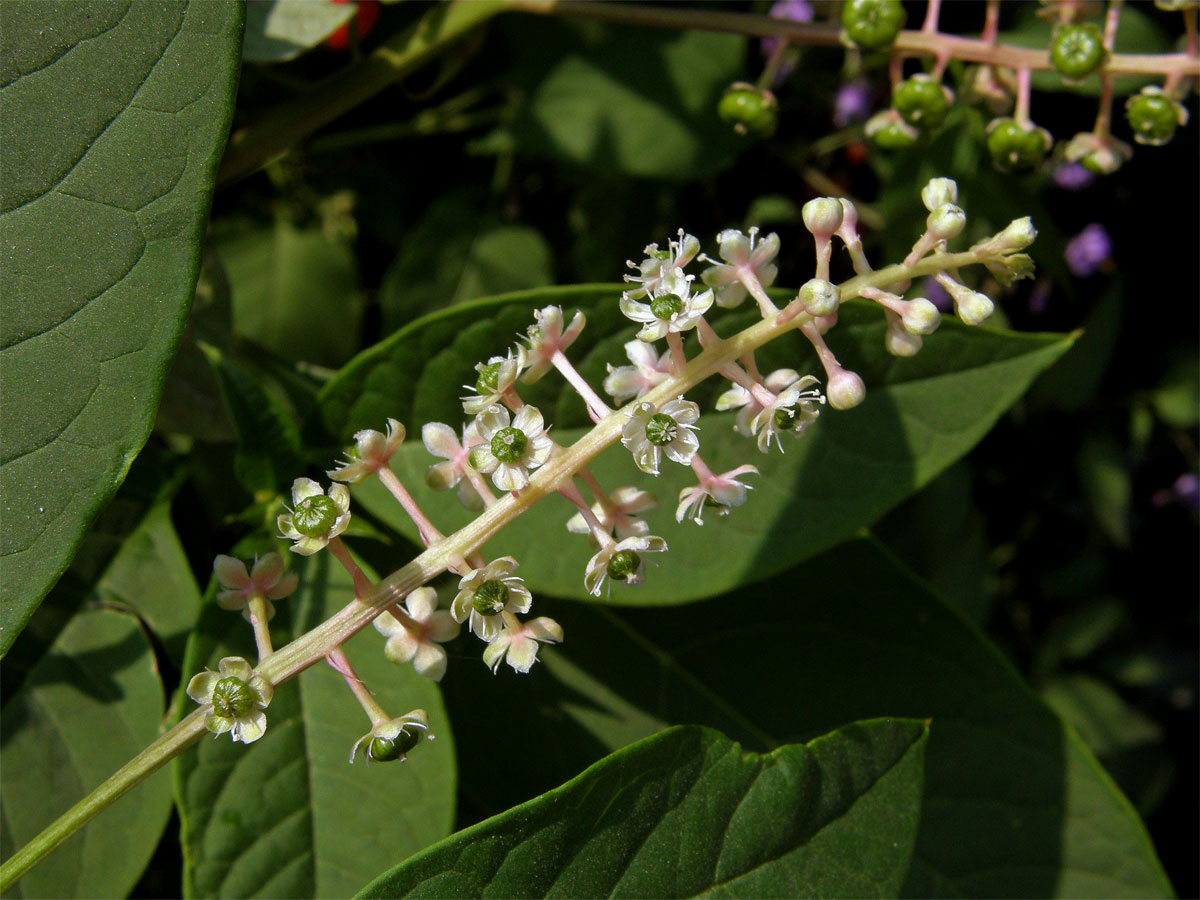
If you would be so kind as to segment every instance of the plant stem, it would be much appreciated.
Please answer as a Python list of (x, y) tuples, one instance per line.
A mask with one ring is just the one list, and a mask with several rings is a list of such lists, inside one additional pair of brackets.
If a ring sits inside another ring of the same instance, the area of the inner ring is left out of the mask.
[[(256, 669), (276, 687), (321, 660), (407, 594), (480, 549), (482, 545), (541, 498), (573, 487), (572, 479), (604, 449), (618, 440), (628, 416), (619, 410), (605, 418), (570, 447), (556, 454), (533, 474), (530, 484), (518, 494), (510, 493), (485, 509), (475, 520), (429, 548), (358, 597), (325, 622), (271, 654)], [(6, 891), (13, 883), (111, 803), (194, 742), (204, 731), (205, 709), (192, 713), (115, 773), (0, 866), (0, 891)], [(713, 338), (687, 365), (625, 408), (647, 401), (656, 406), (681, 395), (764, 344), (812, 321), (804, 311), (781, 325), (773, 314), (727, 339)], [(981, 262), (976, 254), (966, 251), (952, 254), (936, 254), (911, 266), (895, 265), (853, 277), (839, 286), (841, 300), (859, 296), (865, 287), (886, 287), (908, 280)]]

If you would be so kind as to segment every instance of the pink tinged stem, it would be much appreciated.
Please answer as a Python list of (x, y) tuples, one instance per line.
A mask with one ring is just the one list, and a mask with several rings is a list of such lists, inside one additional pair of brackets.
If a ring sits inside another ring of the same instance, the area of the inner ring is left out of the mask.
[[(826, 236), (813, 235), (816, 247), (816, 277), (823, 280), (829, 280), (829, 266), (832, 250), (832, 242), (830, 238)], [(776, 308), (774, 312), (779, 312)]]
[(708, 323), (703, 315), (698, 319), (697, 328), (697, 336), (702, 348), (706, 348), (711, 344), (715, 344), (720, 342), (720, 338)]
[(513, 412), (519, 411), (525, 404), (516, 391), (514, 387), (510, 385), (500, 396), (501, 401)]
[(467, 463), (462, 466), (464, 475), (472, 487), (481, 498), (486, 506), (490, 506), (497, 502), (497, 498), (481, 474)]
[(758, 382), (762, 382), (763, 378), (758, 368), (754, 352), (751, 351), (740, 358), (740, 361), (752, 378)]
[(766, 407), (775, 401), (776, 395), (758, 381), (753, 378), (735, 364), (731, 363), (720, 370), (720, 374), (749, 391), (756, 402), (761, 406)]
[(351, 576), (353, 580), (356, 599), (360, 598), (372, 591), (373, 585), (352, 558), (347, 548), (340, 537), (335, 537), (327, 544), (330, 550)]
[(885, 308), (902, 316), (907, 306), (906, 302), (896, 295), (878, 288), (866, 287), (859, 291), (859, 296), (872, 300)]
[(1031, 70), (1027, 67), (1020, 67), (1017, 72), (1017, 90), (1016, 105), (1014, 113), (1014, 119), (1019, 125), (1026, 126), (1031, 124), (1029, 115), (1031, 92)]
[(576, 507), (595, 538), (604, 546), (606, 541), (611, 541), (611, 537), (601, 524), (577, 488), (570, 481), (559, 488), (559, 493), (567, 499)]
[(827, 375), (827, 380), (832, 378), (837, 373), (842, 371), (842, 367), (825, 342), (823, 337), (815, 324), (810, 322), (801, 326), (800, 330), (812, 344)]
[(274, 652), (267, 623), (267, 599), (261, 592), (255, 592), (249, 599), (248, 605), (250, 614), (250, 619), (253, 630), (260, 664)]
[[(1101, 139), (1107, 139), (1110, 135), (1114, 81), (1114, 77), (1106, 65), (1101, 71), (1101, 88), (1098, 113), (1093, 132)], [(1110, 55), (1113, 49), (1123, 0), (1110, 0), (1106, 15), (1103, 43)]]
[(699, 481), (701, 487), (705, 487), (715, 479), (712, 471), (701, 458), (699, 453), (692, 455), (691, 466)]
[(926, 16), (921, 31), (927, 34), (932, 34), (937, 33), (940, 13), (941, 0), (929, 0), (926, 12)]
[(375, 700), (363, 682), (358, 678), (349, 662), (341, 645), (332, 650), (326, 657), (327, 662), (341, 675), (368, 717), (374, 727), (388, 719), (386, 712)]
[(753, 271), (738, 267), (738, 277), (739, 281), (754, 298), (759, 306), (761, 315), (765, 318), (778, 312), (778, 307), (772, 302)]
[(423, 512), (412, 496), (389, 467), (381, 467), (377, 472), (379, 478), (401, 505), (417, 527), (423, 542), (427, 547), (444, 538), (441, 532), (437, 529)]
[(985, 22), (981, 36), (981, 42), (993, 47), (997, 44), (998, 35), (1000, 8), (1000, 0), (987, 0)]
[(604, 402), (581, 376), (567, 357), (560, 350), (556, 350), (551, 358), (552, 365), (562, 374), (564, 378), (580, 395), (584, 401), (589, 415), (594, 422), (598, 422), (612, 412), (611, 408)]
[(683, 372), (687, 364), (687, 360), (683, 348), (682, 336), (676, 332), (668, 332), (666, 336), (667, 343), (671, 354), (671, 359), (674, 375)]
[(616, 506), (609, 495), (589, 469), (585, 467), (578, 472), (576, 477), (580, 478), (588, 488), (598, 503), (607, 511), (612, 512), (616, 511)]

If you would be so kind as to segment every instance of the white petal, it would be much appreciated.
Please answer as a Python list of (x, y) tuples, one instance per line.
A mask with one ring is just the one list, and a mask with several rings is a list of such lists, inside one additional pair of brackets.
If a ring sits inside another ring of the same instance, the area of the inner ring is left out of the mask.
[(640, 340), (627, 341), (623, 346), (628, 359), (637, 367), (655, 368), (658, 359), (658, 355), (652, 346)]
[(376, 617), (372, 623), (375, 629), (382, 635), (386, 637), (390, 637), (399, 633), (407, 630), (404, 625), (393, 615), (389, 612), (385, 611)]
[(543, 430), (544, 422), (542, 415), (537, 408), (527, 404), (518, 411), (512, 425), (532, 439), (540, 436)]
[(656, 322), (657, 318), (649, 305), (632, 299), (627, 295), (623, 295), (619, 304), (621, 312), (628, 318), (635, 322), (646, 323)]
[(539, 617), (524, 623), (524, 628), (529, 635), (540, 641), (551, 643), (557, 643), (563, 641), (563, 631), (559, 623), (548, 617)]
[(512, 491), (521, 490), (529, 484), (529, 477), (527, 471), (522, 465), (514, 463), (500, 463), (492, 475), (493, 482), (497, 489), (503, 491)]
[(407, 629), (402, 629), (390, 637), (385, 644), (385, 655), (389, 661), (398, 664), (404, 664), (412, 660), (419, 650), (420, 643)]
[(318, 483), (308, 478), (300, 477), (293, 482), (292, 491), (293, 506), (310, 497), (322, 495), (325, 493)]
[(511, 417), (508, 410), (504, 407), (493, 404), (480, 412), (475, 420), (479, 432), (484, 441), (490, 441), (498, 431), (510, 426)]
[(527, 673), (535, 662), (538, 650), (538, 645), (536, 641), (522, 633), (513, 636), (509, 642), (506, 660), (513, 669), (520, 673)]
[(266, 730), (267, 722), (265, 714), (260, 711), (256, 711), (238, 720), (234, 740), (239, 740), (246, 744), (253, 743), (262, 737)]
[[(225, 588), (237, 589), (245, 587), (251, 579), (243, 562), (233, 557), (224, 555), (219, 555), (214, 559), (213, 570), (220, 584)], [(257, 565), (254, 571), (258, 571)]]
[(445, 650), (436, 644), (428, 643), (422, 643), (419, 648), (413, 661), (415, 670), (418, 674), (439, 682), (447, 670), (447, 655)]
[(207, 670), (192, 677), (187, 686), (186, 691), (189, 697), (199, 704), (205, 704), (211, 702), (212, 694), (216, 684), (221, 678), (220, 674)]
[(328, 491), (329, 498), (333, 500), (340, 514), (344, 514), (349, 509), (350, 503), (350, 493), (348, 488), (343, 484), (336, 483), (331, 485)]
[(437, 594), (435, 590), (427, 586), (423, 586), (412, 591), (406, 599), (405, 604), (411, 618), (423, 623), (437, 607)]
[(252, 668), (248, 662), (243, 658), (239, 657), (225, 657), (220, 660), (218, 667), (218, 671), (222, 677), (234, 677), (244, 682), (250, 678), (252, 672)]

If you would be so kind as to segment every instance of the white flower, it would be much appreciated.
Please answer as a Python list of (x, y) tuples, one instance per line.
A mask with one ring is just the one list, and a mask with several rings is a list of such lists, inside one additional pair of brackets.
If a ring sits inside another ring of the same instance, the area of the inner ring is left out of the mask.
[(527, 384), (531, 384), (539, 380), (553, 365), (552, 359), (556, 352), (562, 352), (569, 348), (584, 328), (587, 319), (581, 311), (576, 311), (569, 326), (563, 328), (563, 313), (561, 308), (556, 306), (548, 306), (535, 312), (536, 323), (527, 329), (527, 339), (529, 346), (526, 356), (528, 368), (520, 379)]
[(360, 748), (366, 744), (366, 760), (378, 762), (398, 760), (403, 763), (407, 758), (406, 754), (418, 744), (423, 734), (431, 741), (434, 737), (428, 734), (428, 717), (425, 709), (415, 709), (400, 717), (383, 721), (373, 727), (371, 731), (362, 737), (353, 745), (350, 756), (350, 763), (354, 762)]
[(684, 276), (682, 269), (674, 268), (661, 277), (650, 297), (650, 303), (639, 302), (628, 292), (623, 294), (620, 303), (620, 309), (626, 317), (643, 325), (637, 336), (641, 340), (650, 342), (660, 339), (670, 332), (677, 333), (691, 330), (713, 303), (713, 292), (709, 288), (694, 296), (691, 292), (691, 282), (695, 276)]
[(714, 264), (700, 275), (704, 284), (716, 290), (716, 302), (718, 306), (729, 308), (739, 306), (746, 298), (748, 282), (764, 288), (774, 283), (778, 270), (772, 261), (778, 253), (780, 242), (777, 234), (771, 233), (760, 242), (756, 241), (759, 230), (756, 226), (750, 228), (748, 235), (734, 229), (723, 230), (717, 236), (720, 256), (726, 263), (718, 263), (705, 255), (701, 255), (700, 260)]
[(459, 590), (451, 606), (452, 617), (460, 623), (468, 620), (471, 632), (489, 643), (499, 634), (502, 626), (501, 612), (527, 614), (532, 602), (531, 594), (521, 578), (511, 574), (518, 564), (512, 557), (503, 557), (492, 562), (483, 568), (473, 570), (460, 580)]
[(658, 355), (651, 344), (638, 340), (634, 340), (624, 344), (625, 353), (633, 365), (617, 367), (608, 364), (608, 374), (603, 383), (604, 390), (619, 404), (632, 397), (640, 397), (669, 377), (672, 371), (671, 353), (669, 349)]
[(426, 471), (426, 482), (433, 490), (443, 490), (457, 486), (457, 497), (464, 507), (475, 512), (483, 508), (483, 501), (465, 474), (465, 469), (469, 464), (468, 456), (470, 448), (485, 441), (479, 434), (474, 420), (463, 429), (461, 444), (453, 429), (442, 423), (427, 423), (422, 430), (422, 440), (427, 450), (432, 454), (444, 458), (445, 462), (433, 464)]
[(699, 445), (699, 441), (694, 433), (700, 412), (697, 403), (684, 400), (680, 397), (665, 403), (657, 411), (652, 403), (642, 401), (629, 415), (629, 420), (624, 426), (621, 439), (624, 446), (630, 450), (637, 466), (647, 474), (658, 475), (660, 457), (664, 452), (669, 459), (684, 465), (689, 464)]
[(515, 358), (511, 348), (505, 357), (493, 356), (485, 363), (480, 363), (475, 366), (478, 376), (475, 385), (463, 385), (469, 390), (475, 390), (477, 394), (462, 397), (464, 411), (469, 415), (475, 415), (490, 406), (499, 403), (503, 395), (512, 387), (521, 371), (526, 366), (526, 353), (524, 345), (517, 345)]
[[(716, 410), (721, 411), (739, 409), (735, 426), (737, 432), (748, 437), (753, 436), (751, 422), (764, 407), (755, 394), (741, 385), (735, 383), (726, 391), (719, 396), (716, 402)], [(776, 395), (799, 379), (799, 374), (794, 369), (778, 369), (769, 374), (763, 381), (763, 385), (772, 395)]]
[(610, 542), (589, 560), (585, 571), (584, 584), (589, 593), (599, 597), (602, 588), (609, 578), (630, 585), (640, 585), (644, 580), (645, 563), (640, 554), (648, 552), (665, 552), (668, 548), (665, 540), (658, 536), (642, 535), (627, 538), (619, 542)]
[(483, 660), (495, 673), (502, 661), (506, 661), (517, 673), (527, 673), (536, 661), (539, 643), (560, 643), (563, 639), (563, 630), (557, 622), (547, 617), (539, 617), (522, 623), (513, 614), (505, 612), (502, 616), (505, 625), (496, 637), (489, 642), (483, 653)]
[(756, 436), (759, 450), (764, 453), (769, 452), (772, 437), (782, 452), (783, 448), (778, 435), (787, 432), (798, 438), (819, 415), (818, 405), (825, 403), (825, 398), (818, 389), (811, 387), (819, 382), (814, 376), (808, 375), (800, 378), (778, 393), (773, 403), (762, 409), (755, 415), (750, 424), (750, 430)]
[(207, 669), (191, 678), (186, 689), (189, 697), (202, 706), (211, 705), (213, 710), (205, 718), (205, 727), (216, 735), (230, 732), (233, 741), (249, 744), (259, 739), (266, 731), (266, 716), (261, 710), (268, 706), (273, 696), (273, 686), (262, 676), (254, 672), (249, 663), (241, 657), (227, 657), (220, 660), (217, 673)]
[(505, 407), (493, 405), (480, 412), (476, 419), (476, 427), (484, 441), (471, 449), (468, 457), (471, 465), (481, 473), (490, 474), (497, 489), (504, 491), (517, 491), (529, 484), (529, 470), (539, 467), (548, 459), (553, 449), (553, 442), (544, 433), (542, 416), (536, 408), (528, 405), (521, 407), (510, 425), (510, 413)]
[(747, 497), (747, 492), (754, 488), (737, 480), (740, 475), (759, 473), (754, 465), (743, 465), (720, 475), (709, 475), (701, 479), (697, 486), (683, 489), (680, 493), (676, 516), (677, 522), (682, 522), (685, 517), (694, 520), (697, 525), (703, 525), (702, 514), (705, 502), (710, 499), (718, 506), (718, 515), (726, 515), (734, 507), (742, 505)]
[(460, 633), (460, 626), (448, 611), (437, 609), (437, 595), (434, 589), (422, 586), (409, 594), (401, 611), (407, 616), (407, 622), (398, 618), (389, 611), (385, 611), (374, 620), (375, 629), (387, 638), (384, 653), (392, 663), (403, 664), (412, 661), (418, 674), (439, 682), (447, 669), (447, 654), (440, 644), (454, 639)]
[(360, 482), (378, 470), (387, 466), (390, 459), (405, 438), (405, 427), (395, 419), (388, 418), (386, 434), (370, 429), (358, 431), (355, 435), (356, 447), (348, 453), (349, 459), (339, 463), (339, 468), (327, 471), (327, 475), (333, 480), (351, 483)]
[(299, 478), (294, 481), (292, 488), (293, 507), (291, 511), (278, 517), (277, 524), (282, 536), (294, 541), (291, 551), (307, 556), (314, 554), (345, 530), (350, 520), (349, 506), (350, 502), (349, 490), (342, 484), (331, 484), (327, 495), (315, 481), (307, 478)]
[[(648, 533), (649, 524), (633, 514), (656, 508), (657, 501), (654, 495), (631, 486), (616, 488), (606, 502), (602, 500), (592, 505), (591, 510), (603, 529), (611, 533), (614, 529), (618, 539)], [(591, 530), (581, 513), (577, 513), (568, 520), (566, 527), (570, 532), (578, 534), (591, 534)]]
[(273, 617), (275, 610), (271, 600), (284, 598), (294, 592), (298, 583), (298, 575), (294, 572), (285, 574), (283, 559), (279, 554), (271, 552), (256, 560), (249, 574), (244, 562), (233, 557), (219, 554), (214, 561), (214, 572), (223, 590), (217, 593), (216, 598), (218, 605), (227, 610), (242, 610), (247, 621), (251, 619), (249, 606), (251, 599), (260, 595), (266, 602), (266, 617), (268, 621)]
[(675, 269), (682, 269), (695, 257), (699, 250), (699, 241), (694, 236), (684, 233), (683, 229), (678, 230), (678, 240), (668, 241), (668, 251), (659, 251), (657, 243), (648, 244), (644, 250), (647, 258), (640, 264), (636, 264), (632, 261), (627, 261), (627, 265), (639, 271), (638, 276), (624, 275), (626, 281), (639, 283), (639, 287), (628, 292), (628, 296), (636, 299), (653, 294), (664, 276)]

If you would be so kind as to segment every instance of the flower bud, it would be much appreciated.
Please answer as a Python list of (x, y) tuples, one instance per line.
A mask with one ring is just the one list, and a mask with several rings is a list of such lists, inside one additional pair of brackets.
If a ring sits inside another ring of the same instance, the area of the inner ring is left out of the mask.
[(865, 384), (857, 374), (849, 370), (841, 369), (830, 377), (826, 389), (826, 395), (830, 404), (834, 409), (843, 410), (850, 409), (860, 404), (865, 397)]
[(957, 183), (952, 179), (940, 177), (931, 179), (921, 192), (923, 203), (931, 213), (946, 204), (956, 204), (958, 198)]
[(830, 197), (824, 197), (808, 201), (802, 208), (802, 217), (805, 227), (818, 238), (828, 238), (837, 232), (842, 223), (843, 211), (842, 205), (839, 199)]
[(903, 327), (900, 317), (890, 313), (887, 317), (888, 322), (885, 337), (885, 348), (889, 354), (899, 357), (912, 357), (921, 349), (922, 339), (920, 335), (911, 333)]
[(969, 325), (978, 325), (991, 316), (994, 310), (994, 303), (990, 298), (979, 292), (964, 288), (962, 292), (954, 295), (956, 312), (961, 321)]
[(1025, 249), (1037, 238), (1037, 230), (1033, 225), (1030, 217), (1026, 216), (1012, 221), (1005, 229), (986, 242), (988, 249), (995, 252), (1004, 253), (1013, 252)]
[(828, 316), (837, 310), (840, 297), (840, 292), (837, 286), (823, 279), (814, 278), (805, 283), (800, 290), (799, 295), (801, 302), (809, 314), (815, 317)]
[(925, 298), (915, 298), (907, 303), (902, 318), (903, 326), (905, 330), (914, 335), (925, 335), (932, 334), (940, 324), (941, 314), (936, 306), (929, 300)]
[(926, 225), (927, 231), (931, 236), (939, 240), (948, 240), (959, 235), (965, 226), (965, 214), (961, 208), (951, 203), (945, 203), (929, 214)]

